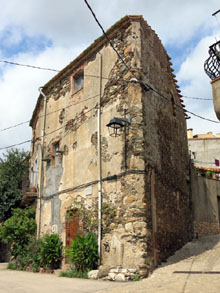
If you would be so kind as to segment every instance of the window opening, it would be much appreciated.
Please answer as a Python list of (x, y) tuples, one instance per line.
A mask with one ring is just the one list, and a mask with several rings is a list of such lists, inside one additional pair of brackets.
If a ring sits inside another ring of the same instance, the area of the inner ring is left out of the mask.
[(83, 71), (82, 71), (75, 76), (73, 78), (74, 89), (74, 93), (75, 93), (82, 89), (83, 88), (84, 78)]
[(38, 160), (36, 159), (34, 163), (34, 173), (33, 176), (34, 174), (33, 186), (37, 187), (38, 179)]
[(54, 143), (54, 150), (55, 164), (59, 163), (59, 142), (55, 142), (57, 143)]

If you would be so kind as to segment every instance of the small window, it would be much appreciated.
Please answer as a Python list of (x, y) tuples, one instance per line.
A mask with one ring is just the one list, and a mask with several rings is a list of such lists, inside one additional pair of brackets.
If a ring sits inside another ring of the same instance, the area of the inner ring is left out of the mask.
[(38, 161), (36, 158), (34, 163), (33, 178), (34, 176), (33, 181), (33, 186), (36, 187), (37, 187), (38, 181)]
[(59, 163), (59, 142), (57, 142), (53, 144), (54, 150), (55, 164)]
[(75, 76), (74, 76), (73, 80), (74, 92), (75, 93), (82, 89), (83, 88), (83, 84), (84, 80), (83, 71), (80, 72), (80, 73)]

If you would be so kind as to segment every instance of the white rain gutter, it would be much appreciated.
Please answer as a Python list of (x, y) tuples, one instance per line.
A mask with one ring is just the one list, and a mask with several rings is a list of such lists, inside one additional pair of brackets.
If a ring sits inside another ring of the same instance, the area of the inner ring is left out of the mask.
[(43, 121), (43, 125), (41, 139), (41, 156), (39, 170), (39, 208), (39, 214), (37, 230), (37, 236), (38, 240), (40, 238), (41, 224), (41, 210), (42, 200), (43, 182), (44, 182), (43, 177), (43, 166), (44, 148), (44, 139), (45, 135), (46, 117), (47, 99), (46, 95), (43, 93), (42, 88), (41, 86), (39, 89), (40, 94), (43, 96), (44, 100), (44, 110)]
[(99, 75), (100, 76), (99, 83), (99, 96), (98, 103), (97, 122), (97, 135), (98, 163), (98, 251), (100, 258), (100, 262), (101, 260), (101, 246), (102, 232), (101, 234), (102, 226), (102, 178), (102, 172), (101, 153), (101, 104), (102, 84), (102, 55), (99, 51), (100, 56), (100, 60)]

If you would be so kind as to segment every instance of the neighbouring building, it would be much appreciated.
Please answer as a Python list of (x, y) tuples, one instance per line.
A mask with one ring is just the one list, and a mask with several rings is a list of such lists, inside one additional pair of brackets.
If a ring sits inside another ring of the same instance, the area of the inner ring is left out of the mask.
[[(172, 254), (192, 237), (192, 230), (188, 148), (184, 105), (182, 105), (180, 91), (172, 68), (170, 58), (156, 34), (140, 15), (124, 16), (107, 31), (107, 35), (119, 55), (114, 50), (104, 35), (99, 38), (45, 85), (41, 90), (30, 124), (32, 128), (31, 167), (30, 181), (38, 190), (37, 215), (38, 235), (55, 232), (60, 234), (64, 244), (68, 245), (70, 239), (82, 230), (83, 225), (79, 216), (70, 217), (77, 214), (77, 205), (81, 204), (86, 210), (97, 209), (98, 218), (97, 235), (101, 256), (101, 262), (112, 267), (134, 268), (143, 276), (160, 261)], [(107, 126), (121, 127), (121, 135), (115, 137), (110, 135)]]
[(193, 129), (189, 129), (187, 130), (188, 142), (188, 146), (190, 154), (191, 159), (195, 167), (202, 167), (205, 169), (203, 170), (218, 169), (220, 172), (220, 166), (218, 166), (220, 161), (220, 134), (215, 135), (211, 132), (209, 132), (205, 134), (199, 134), (193, 135)]
[[(203, 176), (203, 171), (207, 172), (208, 170), (204, 170), (192, 167), (191, 170), (192, 208), (193, 212), (193, 226), (194, 236), (197, 237), (218, 234), (220, 233), (220, 181), (212, 177)], [(219, 174), (220, 170), (218, 168), (215, 172)]]
[(195, 238), (208, 235), (212, 235), (220, 233), (220, 180), (220, 168), (219, 164), (220, 158), (220, 134), (215, 135), (211, 132), (204, 134), (199, 134), (193, 135), (193, 129), (188, 129), (187, 133), (188, 137), (188, 144), (191, 161), (191, 181), (192, 199), (193, 221), (193, 229)]

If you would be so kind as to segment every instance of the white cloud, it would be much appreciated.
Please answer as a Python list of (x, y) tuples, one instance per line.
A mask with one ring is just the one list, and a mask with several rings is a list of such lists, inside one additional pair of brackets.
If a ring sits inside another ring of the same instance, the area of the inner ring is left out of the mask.
[[(55, 42), (56, 45), (66, 44), (67, 45), (72, 45), (82, 41), (84, 42), (88, 41), (89, 43), (101, 33), (90, 12), (83, 1), (78, 1), (66, 0), (62, 1), (58, 0), (22, 0), (22, 5), (19, 0), (1, 0), (0, 23), (0, 28), (6, 28), (8, 25), (16, 27), (22, 27), (25, 33), (29, 35), (43, 34)], [(90, 0), (89, 2), (100, 21), (106, 29), (112, 25), (117, 20), (127, 14), (142, 14), (149, 23), (158, 33), (164, 43), (175, 42), (182, 43), (190, 39), (197, 31), (199, 27), (204, 29), (211, 28), (216, 24), (214, 19), (211, 15), (215, 10), (219, 9), (219, 0), (205, 0), (195, 1), (187, 0), (183, 1), (169, 0), (158, 1), (146, 0), (114, 0), (108, 1), (108, 7), (106, 7), (106, 1), (100, 0)]]
[[(212, 90), (209, 78), (204, 71), (204, 63), (208, 56), (208, 49), (211, 44), (215, 42), (214, 36), (209, 36), (202, 39), (197, 45), (191, 53), (182, 64), (178, 73), (177, 74), (177, 78), (181, 87), (182, 94), (187, 96), (205, 98), (212, 98)], [(217, 121), (217, 119), (215, 115), (212, 101), (206, 101), (189, 99), (185, 98), (186, 109), (196, 114), (204, 117), (210, 119)], [(187, 121), (188, 128), (194, 128), (194, 133), (205, 133), (211, 130), (215, 132), (220, 132), (220, 125), (197, 118), (189, 114), (191, 117), (191, 119)]]
[[(39, 87), (44, 85), (47, 81), (53, 77), (55, 73), (50, 71), (38, 70), (25, 67), (8, 65), (0, 79), (0, 100), (1, 110), (0, 129), (28, 120), (31, 118), (33, 110), (39, 94), (38, 89)], [(27, 54), (21, 54), (16, 58), (16, 62), (21, 63), (30, 64), (38, 66), (42, 66), (50, 68), (61, 69), (78, 55), (81, 51), (83, 47), (75, 48), (64, 48), (58, 47), (56, 48), (48, 48), (43, 52), (37, 55)], [(27, 140), (31, 137), (30, 129), (27, 122), (27, 124), (0, 133), (1, 137), (0, 148)], [(28, 144), (23, 146), (28, 149)], [(57, 64), (53, 64), (55, 60)]]
[[(96, 38), (101, 35), (101, 31), (84, 2), (75, 0), (30, 0), (0, 0), (1, 4), (0, 17), (0, 35), (3, 39), (0, 45), (0, 53), (1, 59), (8, 59), (15, 62), (57, 69), (62, 69)], [(215, 40), (210, 37), (204, 37), (216, 30), (217, 24), (211, 14), (219, 8), (219, 0), (182, 1), (170, 0), (159, 1), (145, 0), (112, 0), (107, 2), (102, 0), (88, 0), (104, 28), (107, 29), (126, 14), (141, 14), (157, 33), (165, 45), (174, 46), (176, 50), (188, 43), (194, 44), (196, 40), (202, 39), (183, 63), (178, 74), (178, 79), (182, 85), (181, 89), (185, 95), (207, 97), (211, 97), (211, 88), (209, 80), (203, 71), (203, 63), (207, 56), (208, 47)], [(30, 119), (38, 96), (38, 88), (49, 80), (55, 74), (52, 72), (29, 69), (24, 67), (0, 64), (0, 106), (1, 110), (0, 129), (19, 122)], [(0, 132), (0, 147), (30, 139), (30, 130), (28, 125), (18, 127), (6, 132)], [(215, 119), (211, 102), (197, 102), (189, 100), (185, 100), (188, 109), (203, 116)], [(19, 47), (13, 52), (14, 47), (27, 37), (35, 42), (39, 39), (45, 40), (45, 44), (50, 43), (50, 47), (44, 46), (39, 49), (38, 46), (29, 45), (23, 53), (19, 53)], [(218, 125), (208, 123), (197, 118), (192, 118), (189, 123), (198, 133), (218, 128)], [(5, 58), (3, 47), (13, 51), (12, 57)], [(172, 48), (170, 52), (172, 58)]]

